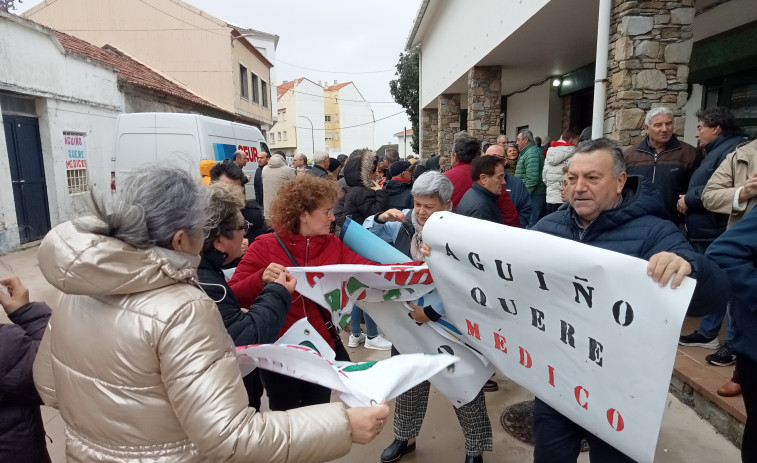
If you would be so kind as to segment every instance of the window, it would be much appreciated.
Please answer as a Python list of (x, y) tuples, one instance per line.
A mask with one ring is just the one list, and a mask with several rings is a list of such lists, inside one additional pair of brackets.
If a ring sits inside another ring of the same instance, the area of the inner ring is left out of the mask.
[(286, 142), (287, 138), (287, 131), (283, 131), (283, 140), (285, 140)]
[(277, 132), (277, 137), (278, 141), (282, 141), (282, 136), (281, 132)]
[(66, 170), (68, 191), (71, 195), (80, 193), (84, 193), (88, 191), (88, 182), (86, 152), (85, 138), (85, 134), (81, 133), (64, 132), (64, 147), (66, 151)]
[(331, 132), (326, 132), (325, 135), (325, 140), (330, 141), (333, 139), (332, 134)]
[(266, 82), (261, 80), (261, 90), (262, 102), (262, 106), (267, 108), (268, 106), (268, 87)]
[(252, 102), (256, 104), (260, 104), (259, 103), (258, 76), (253, 73), (251, 73), (252, 91)]
[(282, 109), (278, 111), (278, 117), (279, 121), (286, 121), (286, 109)]
[(334, 132), (334, 136), (333, 139), (337, 141), (339, 140), (339, 132)]
[(325, 115), (325, 122), (331, 122), (331, 115)]
[(249, 90), (247, 73), (247, 69), (244, 65), (240, 64), (239, 66), (240, 76), (240, 94), (241, 98), (245, 99), (249, 99)]

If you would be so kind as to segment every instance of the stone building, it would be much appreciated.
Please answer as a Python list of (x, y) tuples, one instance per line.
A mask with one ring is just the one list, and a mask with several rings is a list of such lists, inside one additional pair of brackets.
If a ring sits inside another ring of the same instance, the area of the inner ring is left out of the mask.
[[(646, 110), (663, 104), (674, 111), (676, 133), (695, 145), (696, 109), (718, 105), (729, 107), (752, 139), (757, 136), (757, 14), (753, 0), (686, 0), (660, 1), (626, 0), (531, 0), (527, 2), (483, 0), (472, 3), (457, 1), (423, 0), (405, 48), (420, 47), (421, 156), (448, 153), (455, 133), (463, 129), (484, 140), (492, 141), (500, 134), (507, 134), (512, 141), (520, 128), (528, 128), (537, 136), (555, 138), (568, 126), (580, 129), (595, 124), (595, 132), (617, 139), (626, 146), (638, 142), (644, 135), (642, 125)], [(594, 102), (597, 75), (605, 96)], [(476, 24), (468, 33), (454, 34), (461, 24)]]

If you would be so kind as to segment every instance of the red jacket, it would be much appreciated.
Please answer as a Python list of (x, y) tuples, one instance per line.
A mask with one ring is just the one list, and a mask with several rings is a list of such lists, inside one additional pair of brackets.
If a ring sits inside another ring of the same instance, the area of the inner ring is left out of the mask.
[[(450, 180), (453, 185), (452, 201), (453, 205), (453, 211), (456, 211), (459, 202), (467, 191), (471, 188), (473, 181), (471, 174), (471, 163), (463, 162), (458, 162), (453, 168), (445, 172), (445, 176)], [(517, 210), (504, 186), (497, 202), (505, 225), (516, 227), (520, 227), (520, 221)]]
[[(250, 307), (262, 290), (262, 273), (270, 263), (277, 263), (286, 266), (294, 266), (272, 233), (261, 235), (254, 240), (246, 251), (229, 283), (231, 288), (242, 307)], [(291, 235), (279, 234), (299, 266), (316, 266), (338, 264), (377, 264), (358, 255), (345, 245), (333, 234), (310, 237), (297, 234)], [(292, 296), (292, 306), (287, 314), (284, 326), (278, 334), (279, 338), (298, 320), (305, 317), (328, 343), (334, 348), (334, 342), (325, 324), (324, 315), (331, 316), (327, 309), (320, 309), (314, 302), (295, 292)]]

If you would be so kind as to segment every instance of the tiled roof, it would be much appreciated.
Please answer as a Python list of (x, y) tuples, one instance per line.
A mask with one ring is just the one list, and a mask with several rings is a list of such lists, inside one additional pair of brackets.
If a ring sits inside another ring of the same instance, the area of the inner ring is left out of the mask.
[(413, 133), (413, 129), (409, 129), (405, 132), (401, 131), (394, 134), (396, 136), (401, 136), (404, 134), (408, 135), (412, 135)]
[(149, 67), (131, 58), (109, 46), (101, 48), (83, 40), (58, 31), (53, 31), (63, 47), (67, 51), (114, 67), (118, 73), (118, 80), (139, 87), (171, 95), (190, 103), (199, 105), (233, 114), (200, 97), (189, 90), (163, 76)]
[(300, 78), (280, 84), (277, 87), (277, 99), (280, 99), (288, 90), (293, 88), (296, 82), (297, 84), (301, 83), (304, 78)]
[(352, 83), (352, 81), (348, 81), (348, 82), (341, 83), (327, 87), (326, 90), (330, 90), (335, 91), (333, 90), (338, 90)]

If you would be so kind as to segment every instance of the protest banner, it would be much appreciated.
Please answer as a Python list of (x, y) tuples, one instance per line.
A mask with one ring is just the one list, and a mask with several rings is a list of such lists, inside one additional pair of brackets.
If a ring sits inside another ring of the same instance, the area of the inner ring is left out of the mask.
[(391, 357), (385, 360), (359, 363), (330, 361), (308, 347), (297, 345), (261, 344), (263, 345), (237, 347), (241, 368), (251, 371), (255, 366), (323, 386), (336, 391), (342, 401), (349, 407), (360, 406), (370, 406), (385, 400), (390, 400), (414, 386), (446, 369), (454, 370), (453, 365), (459, 358), (445, 353), (438, 355), (410, 354)]
[(445, 212), (434, 214), (424, 225), (424, 241), (431, 249), (428, 264), (447, 311), (447, 317), (464, 332), (467, 341), (489, 358), (499, 370), (564, 415), (637, 461), (649, 462), (653, 460), (682, 322), (695, 286), (695, 280), (686, 278), (680, 288), (659, 287), (646, 273), (647, 261), (540, 233), (500, 225)]

